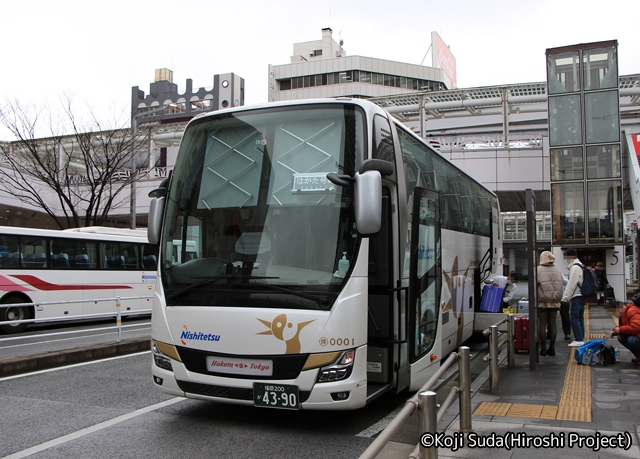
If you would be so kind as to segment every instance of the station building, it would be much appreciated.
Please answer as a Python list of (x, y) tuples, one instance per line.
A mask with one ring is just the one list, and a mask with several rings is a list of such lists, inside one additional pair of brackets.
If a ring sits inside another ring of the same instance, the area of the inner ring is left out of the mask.
[(591, 266), (601, 260), (606, 266), (608, 279), (615, 290), (617, 299), (625, 299), (628, 281), (637, 282), (637, 221), (640, 214), (638, 162), (640, 123), (640, 75), (618, 76), (617, 41), (573, 45), (546, 50), (547, 82), (454, 90), (403, 96), (386, 96), (373, 99), (434, 144), (441, 153), (497, 193), (501, 205), (506, 268), (527, 276), (525, 209), (525, 189), (535, 192), (538, 250), (553, 250), (562, 267), (562, 250), (572, 247), (577, 249), (580, 260)]

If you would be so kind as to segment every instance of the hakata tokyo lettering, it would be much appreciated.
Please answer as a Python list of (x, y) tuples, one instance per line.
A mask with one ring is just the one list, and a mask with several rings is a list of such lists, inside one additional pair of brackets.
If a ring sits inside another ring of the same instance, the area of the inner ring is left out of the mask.
[(195, 332), (189, 331), (187, 326), (183, 324), (183, 330), (180, 338), (183, 345), (187, 345), (187, 341), (220, 341), (220, 335), (209, 333), (197, 331)]

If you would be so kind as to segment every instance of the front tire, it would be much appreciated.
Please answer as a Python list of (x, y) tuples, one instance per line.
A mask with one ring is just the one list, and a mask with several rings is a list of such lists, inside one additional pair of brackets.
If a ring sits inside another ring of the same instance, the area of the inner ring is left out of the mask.
[[(30, 318), (30, 308), (17, 305), (24, 302), (22, 299), (17, 297), (9, 297), (3, 301), (3, 302), (0, 306), (0, 322), (9, 321), (15, 321), (29, 319)], [(0, 326), (0, 330), (6, 334), (20, 333), (26, 329), (27, 323), (19, 323), (14, 325), (10, 324)]]

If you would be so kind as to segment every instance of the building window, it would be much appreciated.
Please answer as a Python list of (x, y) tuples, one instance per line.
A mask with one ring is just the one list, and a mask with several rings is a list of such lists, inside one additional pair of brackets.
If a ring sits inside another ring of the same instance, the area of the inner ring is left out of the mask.
[(552, 184), (551, 186), (553, 213), (553, 245), (572, 244), (585, 244), (584, 182), (578, 183), (572, 183)]
[(212, 105), (212, 99), (207, 99), (205, 100), (199, 100), (191, 101), (190, 103), (191, 111), (199, 111), (210, 110)]
[(279, 82), (281, 92), (283, 90), (289, 90), (292, 88), (291, 79), (287, 79), (285, 80), (280, 80)]
[(583, 160), (582, 147), (574, 147), (572, 148), (550, 149), (551, 177), (551, 181), (581, 180), (584, 178), (583, 165)]
[(585, 93), (585, 105), (586, 143), (616, 142), (620, 140), (619, 111), (619, 98), (617, 90), (604, 91), (591, 93)]
[(547, 67), (548, 77), (548, 94), (559, 94), (569, 92), (576, 92), (580, 91), (580, 54), (578, 50), (564, 53), (554, 54), (548, 55)]
[(571, 95), (549, 98), (549, 134), (550, 146), (573, 145), (582, 144), (582, 122), (581, 115), (580, 94), (575, 95)]
[(621, 169), (620, 144), (612, 144), (614, 145), (590, 146), (587, 147), (587, 178), (590, 179), (617, 178), (621, 178)]
[(606, 48), (588, 49), (583, 51), (583, 73), (584, 87), (585, 91), (601, 89), (613, 89), (618, 87), (617, 60), (617, 53), (615, 47), (604, 47)]
[(322, 49), (317, 49), (319, 50), (314, 50), (310, 55), (312, 56), (310, 57), (315, 57), (322, 56)]
[(166, 104), (164, 107), (164, 113), (165, 115), (181, 113), (185, 113), (186, 111), (186, 104), (185, 102), (181, 102), (179, 103), (174, 103)]
[(588, 217), (589, 239), (590, 243), (622, 243), (622, 185), (620, 180), (602, 181), (588, 182), (587, 187), (589, 213)]
[(351, 70), (349, 71), (337, 72), (295, 77), (278, 80), (279, 87), (281, 91), (310, 87), (357, 82), (418, 90), (440, 89), (440, 85), (428, 80), (417, 79), (357, 70)]
[(158, 112), (159, 106), (148, 106), (146, 107), (139, 107), (137, 113), (140, 115), (147, 112), (152, 112), (147, 115), (148, 117), (152, 117), (159, 116), (159, 110)]

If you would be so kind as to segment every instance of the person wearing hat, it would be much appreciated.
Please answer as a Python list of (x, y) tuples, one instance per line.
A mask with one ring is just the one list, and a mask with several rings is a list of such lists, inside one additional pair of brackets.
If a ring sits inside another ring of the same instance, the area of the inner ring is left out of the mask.
[(610, 337), (617, 336), (621, 344), (631, 351), (634, 355), (632, 362), (640, 365), (640, 292), (633, 296), (630, 304), (626, 304), (623, 309), (619, 320), (619, 324), (610, 332)]
[[(541, 345), (540, 350), (540, 356), (555, 356), (555, 344), (557, 332), (556, 319), (557, 313), (561, 306), (560, 301), (563, 294), (563, 278), (562, 274), (558, 268), (554, 266), (555, 258), (553, 254), (549, 251), (543, 251), (540, 256), (540, 263), (537, 268), (537, 302), (538, 334)], [(549, 348), (546, 347), (546, 334), (547, 330), (549, 339)]]

